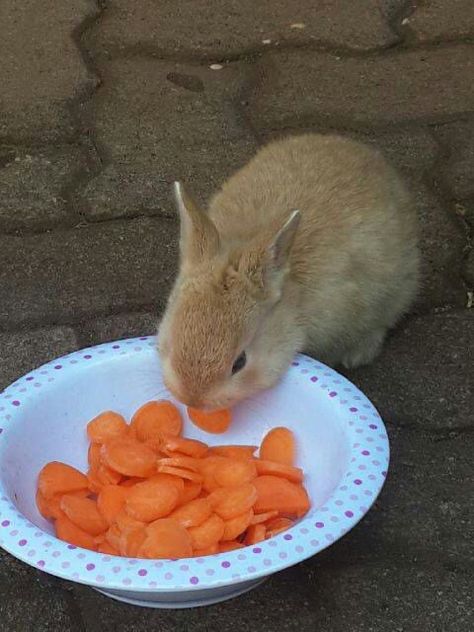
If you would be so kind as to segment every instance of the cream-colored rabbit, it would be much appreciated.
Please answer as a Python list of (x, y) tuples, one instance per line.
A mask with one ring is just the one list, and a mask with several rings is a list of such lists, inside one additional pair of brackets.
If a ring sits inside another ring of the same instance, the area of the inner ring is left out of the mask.
[(212, 198), (207, 214), (199, 208), (178, 182), (174, 187), (181, 221), (181, 267), (159, 330), (159, 343), (165, 382), (173, 394), (186, 405), (211, 409), (227, 407), (257, 391), (274, 385), (289, 365), (296, 352), (304, 350), (325, 363), (350, 367), (370, 362), (380, 350), (386, 333), (409, 307), (417, 292), (419, 263), (416, 214), (411, 197), (396, 172), (377, 151), (349, 139), (334, 136), (304, 135), (275, 142), (264, 148)]

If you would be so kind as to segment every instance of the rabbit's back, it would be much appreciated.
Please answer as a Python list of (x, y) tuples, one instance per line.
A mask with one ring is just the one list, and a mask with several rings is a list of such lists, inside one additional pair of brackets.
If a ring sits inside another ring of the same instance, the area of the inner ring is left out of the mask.
[(378, 151), (350, 139), (335, 136), (303, 135), (275, 142), (262, 149), (248, 164), (233, 176), (211, 200), (209, 213), (226, 244), (244, 244), (269, 227), (283, 223), (293, 209), (299, 209), (301, 221), (290, 257), (290, 274), (295, 286), (291, 290), (293, 301), (296, 287), (301, 310), (301, 318), (306, 322), (309, 344), (319, 352), (323, 342), (333, 349), (337, 341), (344, 347), (368, 330), (389, 328), (412, 302), (418, 283), (417, 218), (411, 197), (397, 173)]

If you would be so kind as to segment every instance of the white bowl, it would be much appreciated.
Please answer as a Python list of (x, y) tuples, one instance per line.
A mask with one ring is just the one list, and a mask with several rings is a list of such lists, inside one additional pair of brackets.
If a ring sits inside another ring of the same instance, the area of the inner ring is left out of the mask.
[(327, 367), (305, 356), (298, 357), (278, 386), (236, 407), (232, 427), (225, 435), (207, 435), (190, 423), (183, 408), (185, 434), (212, 444), (223, 443), (258, 444), (271, 427), (283, 425), (293, 429), (298, 441), (298, 463), (306, 473), (305, 483), (312, 501), (312, 508), (302, 520), (290, 530), (256, 546), (212, 556), (182, 560), (140, 560), (109, 556), (74, 547), (55, 538), (52, 525), (40, 516), (35, 505), (36, 478), (39, 471), (47, 461), (60, 460), (86, 471), (88, 445), (85, 428), (88, 421), (104, 409), (116, 410), (128, 418), (144, 402), (154, 398), (170, 397), (162, 383), (159, 361), (152, 336), (101, 345), (74, 353), (49, 363), (18, 380), (0, 395), (0, 545), (14, 556), (53, 575), (91, 586), (114, 598), (139, 605), (179, 608), (210, 604), (236, 596), (254, 587), (269, 575), (318, 553), (349, 531), (363, 516), (374, 502), (384, 483), (389, 459), (389, 447), (386, 431), (378, 413), (362, 393), (343, 377)]

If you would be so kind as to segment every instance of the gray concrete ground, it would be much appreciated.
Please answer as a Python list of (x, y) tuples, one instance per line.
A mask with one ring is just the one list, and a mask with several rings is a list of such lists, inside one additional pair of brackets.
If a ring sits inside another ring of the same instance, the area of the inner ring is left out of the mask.
[(171, 180), (184, 177), (203, 198), (268, 139), (300, 130), (336, 131), (354, 135), (383, 148), (409, 179), (419, 201), (424, 261), (424, 286), (413, 314), (394, 332), (378, 362), (349, 375), (377, 404), (387, 423), (393, 449), (392, 470), (384, 492), (365, 520), (341, 541), (316, 558), (283, 572), (246, 597), (202, 611), (156, 612), (118, 604), (88, 590), (39, 573), (0, 553), (0, 631), (142, 632), (246, 630), (312, 632), (470, 632), (474, 629), (473, 586), (474, 313), (472, 309), (474, 278), (474, 3), (470, 0), (317, 0), (140, 0), (62, 0), (2, 0), (0, 12), (0, 387), (39, 363), (84, 345), (153, 330), (156, 314), (161, 311), (176, 268), (176, 221), (168, 190)]

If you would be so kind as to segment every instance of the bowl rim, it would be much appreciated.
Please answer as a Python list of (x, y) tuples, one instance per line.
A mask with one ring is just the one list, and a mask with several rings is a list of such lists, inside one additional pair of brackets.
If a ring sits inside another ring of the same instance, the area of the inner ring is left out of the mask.
[[(69, 545), (39, 528), (18, 511), (0, 479), (0, 547), (27, 564), (64, 579), (106, 590), (163, 594), (211, 589), (256, 580), (294, 565), (320, 552), (342, 537), (362, 519), (376, 500), (386, 480), (390, 456), (388, 434), (378, 411), (363, 393), (346, 378), (324, 364), (305, 355), (298, 354), (287, 371), (303, 374), (308, 383), (326, 394), (335, 406), (340, 406), (347, 421), (345, 428), (351, 448), (348, 467), (323, 507), (317, 508), (287, 531), (254, 546), (206, 557), (174, 560), (148, 560), (111, 556)], [(0, 463), (10, 429), (21, 410), (21, 399), (32, 399), (35, 391), (30, 388), (31, 395), (23, 393), (39, 375), (65, 374), (79, 363), (91, 366), (112, 356), (156, 352), (155, 336), (143, 336), (100, 344), (76, 351), (46, 363), (15, 381), (0, 394)], [(358, 496), (351, 492), (363, 492), (366, 500), (361, 504)], [(29, 548), (27, 537), (31, 539), (35, 549)]]

